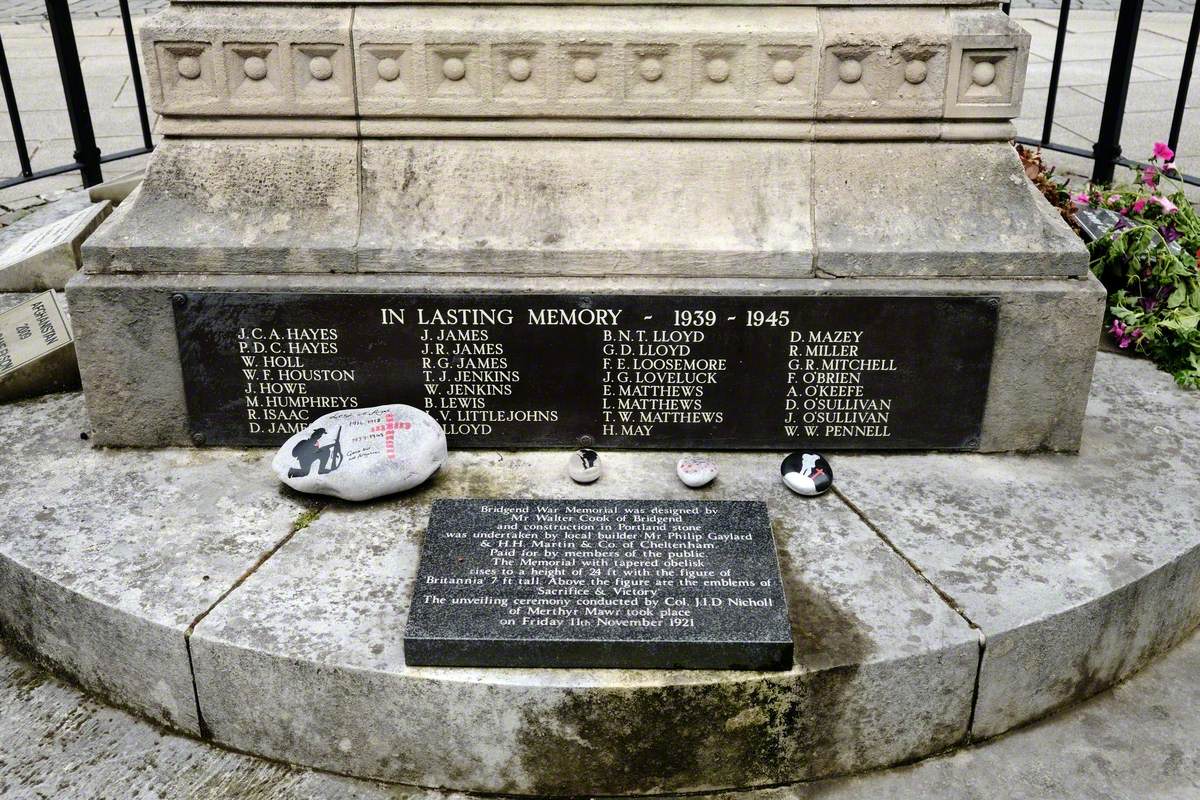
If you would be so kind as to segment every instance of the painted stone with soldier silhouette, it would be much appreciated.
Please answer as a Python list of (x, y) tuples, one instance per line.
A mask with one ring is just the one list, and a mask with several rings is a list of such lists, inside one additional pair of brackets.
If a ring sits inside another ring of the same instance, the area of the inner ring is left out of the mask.
[(426, 481), (447, 459), (447, 441), (441, 426), (428, 414), (412, 406), (395, 404), (363, 409), (343, 410), (324, 415), (290, 438), (275, 455), (272, 466), (281, 481), (298, 491), (329, 495), (348, 500), (362, 501), (412, 488)]

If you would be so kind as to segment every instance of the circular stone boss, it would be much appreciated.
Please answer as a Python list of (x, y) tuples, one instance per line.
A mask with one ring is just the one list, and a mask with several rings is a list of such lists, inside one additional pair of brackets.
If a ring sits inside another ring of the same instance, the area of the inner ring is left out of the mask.
[(818, 496), (828, 491), (833, 486), (833, 471), (824, 457), (816, 453), (799, 451), (786, 456), (781, 465), (781, 477), (787, 487), (798, 494), (806, 496)]

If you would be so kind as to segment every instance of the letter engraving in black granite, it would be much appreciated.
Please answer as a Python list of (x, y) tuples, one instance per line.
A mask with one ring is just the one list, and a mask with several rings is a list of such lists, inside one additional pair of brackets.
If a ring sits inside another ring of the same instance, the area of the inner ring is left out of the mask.
[(573, 446), (589, 435), (597, 447), (749, 449), (972, 449), (977, 447), (990, 372), (998, 305), (980, 297), (772, 297), (628, 295), (448, 295), (189, 293), (175, 310), (191, 428), (210, 444), (275, 446), (327, 411), (403, 402), (424, 409), (443, 425), (451, 448)]
[(423, 547), (405, 634), (405, 656), (407, 664), (449, 666), (746, 669), (789, 669), (793, 662), (793, 644), (777, 555), (765, 503), (741, 501), (563, 500), (471, 500), (441, 500), (434, 503)]

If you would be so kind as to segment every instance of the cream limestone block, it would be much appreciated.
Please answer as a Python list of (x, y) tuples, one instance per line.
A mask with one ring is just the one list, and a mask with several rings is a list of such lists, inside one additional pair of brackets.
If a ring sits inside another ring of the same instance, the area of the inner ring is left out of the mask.
[(1000, 116), (1014, 118), (1019, 116), (1031, 36), (1005, 15), (974, 11), (956, 11), (950, 15), (954, 35), (947, 90), (945, 114), (946, 118), (990, 118)]
[(355, 112), (350, 46), (351, 8), (260, 6), (203, 6), (173, 5), (146, 24), (141, 32), (152, 107), (163, 115), (280, 116), (353, 116)]
[(1088, 254), (1082, 243), (1029, 182), (1012, 147), (1006, 143), (824, 142), (814, 145), (814, 186), (816, 261), (818, 274), (837, 276), (1050, 276), (1079, 277), (1087, 274)]
[(530, 145), (501, 141), (363, 141), (363, 212), (358, 254), (360, 272), (477, 272), (562, 275), (675, 274), (700, 278), (718, 275), (782, 275), (800, 278), (810, 273), (811, 253), (809, 163), (812, 149), (808, 143), (624, 141), (541, 141)]
[(365, 117), (534, 117), (711, 118), (724, 117), (811, 118), (818, 19), (813, 9), (774, 7), (732, 8), (589, 7), (579, 8), (479, 6), (393, 6), (359, 8), (353, 23), (361, 114)]
[(92, 238), (84, 251), (85, 269), (96, 271), (180, 272), (311, 271), (347, 271), (353, 269), (353, 246), (359, 219), (357, 142), (343, 139), (218, 139), (214, 140), (166, 139), (153, 154), (142, 186), (120, 205), (112, 224)]
[(817, 95), (817, 117), (822, 118), (928, 118), (941, 116), (944, 100), (948, 52), (950, 48), (948, 21), (944, 11), (932, 9), (827, 8), (819, 10), (822, 38)]

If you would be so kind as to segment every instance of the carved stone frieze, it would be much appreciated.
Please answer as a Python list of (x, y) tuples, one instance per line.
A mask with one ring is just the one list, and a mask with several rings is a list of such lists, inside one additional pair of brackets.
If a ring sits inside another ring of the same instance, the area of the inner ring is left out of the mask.
[(650, 122), (785, 123), (790, 127), (821, 121), (916, 123), (945, 119), (1006, 120), (1017, 115), (1029, 38), (997, 10), (895, 7), (701, 6), (478, 6), (364, 5), (352, 7), (265, 5), (237, 7), (177, 3), (143, 28), (153, 104), (172, 134), (248, 133), (235, 118), (292, 119), (308, 133), (387, 132), (439, 120), (522, 127), (540, 121), (610, 129), (619, 120), (644, 130)]

